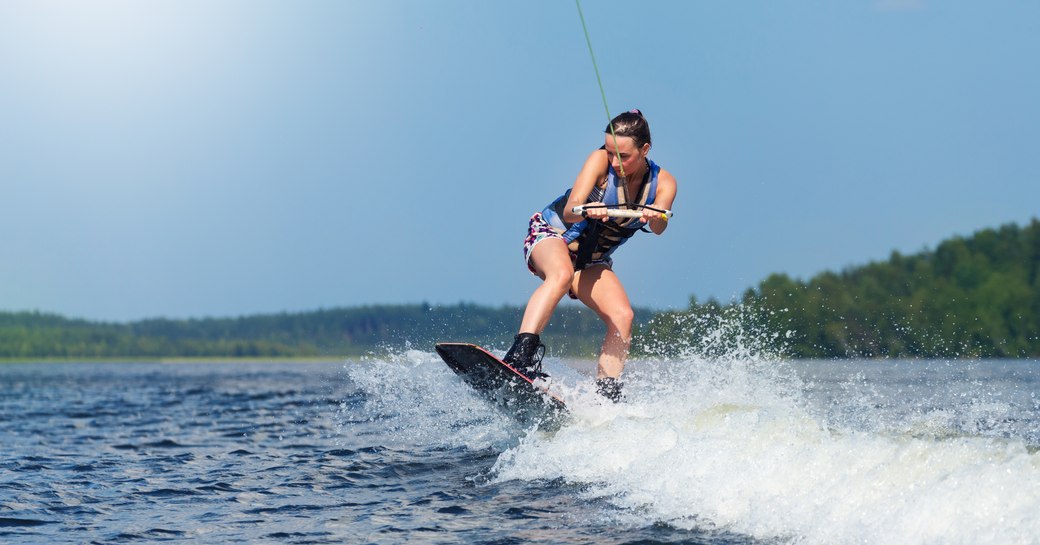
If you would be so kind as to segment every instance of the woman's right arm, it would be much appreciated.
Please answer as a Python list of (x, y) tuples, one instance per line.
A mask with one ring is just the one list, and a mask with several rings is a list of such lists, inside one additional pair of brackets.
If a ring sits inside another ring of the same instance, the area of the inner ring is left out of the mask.
[[(609, 162), (607, 152), (602, 149), (597, 149), (590, 154), (576, 179), (564, 211), (563, 221), (569, 224), (584, 220), (580, 214), (575, 214), (571, 211), (573, 207), (587, 204), (586, 201), (593, 188), (602, 178), (607, 171)], [(601, 219), (606, 217), (606, 210), (601, 208), (594, 208), (587, 211), (588, 217)]]

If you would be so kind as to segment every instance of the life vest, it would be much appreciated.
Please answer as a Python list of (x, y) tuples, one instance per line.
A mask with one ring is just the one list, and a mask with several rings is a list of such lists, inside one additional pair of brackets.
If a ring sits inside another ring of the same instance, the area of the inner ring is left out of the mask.
[[(576, 256), (575, 269), (579, 270), (589, 263), (605, 261), (622, 244), (646, 226), (646, 222), (636, 218), (610, 218), (606, 221), (597, 220), (593, 221), (585, 220), (569, 224), (563, 220), (563, 213), (568, 201), (571, 190), (570, 189), (542, 210), (543, 219), (563, 236), (572, 254)], [(632, 204), (652, 206), (655, 200), (657, 184), (660, 167), (647, 158), (648, 167), (638, 193), (632, 201), (626, 201), (621, 177), (616, 174), (612, 166), (608, 166), (606, 181), (602, 188), (597, 185), (587, 198), (586, 203), (601, 202), (606, 205), (623, 209)]]

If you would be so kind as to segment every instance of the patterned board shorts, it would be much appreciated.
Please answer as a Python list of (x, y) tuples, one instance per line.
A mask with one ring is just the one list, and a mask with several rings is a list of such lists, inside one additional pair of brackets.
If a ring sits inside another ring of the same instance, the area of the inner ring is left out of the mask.
[(529, 229), (523, 247), (524, 258), (529, 270), (536, 275), (538, 275), (531, 262), (531, 254), (535, 246), (542, 241), (548, 238), (556, 238), (561, 240), (565, 240), (563, 236), (546, 222), (540, 212), (531, 216), (529, 223)]
[[(523, 249), (525, 261), (530, 271), (537, 276), (537, 272), (534, 268), (531, 262), (531, 255), (535, 246), (540, 242), (548, 238), (557, 238), (565, 241), (564, 237), (556, 230), (545, 221), (540, 212), (531, 216), (529, 224), (529, 229), (525, 239)], [(594, 260), (588, 263), (584, 268), (587, 268), (594, 265), (606, 265), (608, 269), (612, 266), (612, 261), (609, 257), (605, 259)], [(575, 252), (571, 251), (570, 257), (573, 264), (576, 260), (577, 256)], [(573, 293), (570, 297), (574, 298)]]

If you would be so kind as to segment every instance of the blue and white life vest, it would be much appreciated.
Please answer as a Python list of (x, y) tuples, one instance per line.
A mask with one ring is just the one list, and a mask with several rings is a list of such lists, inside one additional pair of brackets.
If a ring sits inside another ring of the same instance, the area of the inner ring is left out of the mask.
[[(601, 262), (608, 259), (613, 252), (637, 232), (645, 227), (646, 223), (639, 218), (611, 218), (605, 222), (595, 221), (598, 225), (592, 226), (588, 220), (584, 220), (570, 224), (563, 220), (563, 211), (567, 204), (571, 190), (569, 190), (542, 210), (543, 219), (563, 236), (572, 254), (585, 254), (586, 262)], [(648, 168), (637, 196), (630, 201), (626, 201), (622, 178), (616, 174), (612, 166), (608, 166), (605, 183), (596, 184), (585, 203), (602, 202), (606, 205), (623, 209), (630, 204), (652, 206), (655, 200), (657, 184), (660, 167), (647, 158)], [(589, 244), (593, 244), (591, 249), (585, 247)], [(595, 237), (588, 237), (591, 232)]]

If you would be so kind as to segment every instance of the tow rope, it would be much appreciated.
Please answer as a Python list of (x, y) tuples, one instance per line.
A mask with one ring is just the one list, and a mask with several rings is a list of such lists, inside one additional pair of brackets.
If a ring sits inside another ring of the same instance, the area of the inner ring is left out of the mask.
[(618, 160), (621, 179), (623, 183), (627, 181), (620, 155), (618, 148), (617, 140), (612, 121), (613, 119), (610, 114), (607, 100), (590, 38), (579, 0), (575, 0), (580, 19), (593, 66), (606, 114), (609, 126), (615, 147), (615, 154)]

